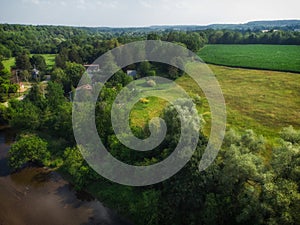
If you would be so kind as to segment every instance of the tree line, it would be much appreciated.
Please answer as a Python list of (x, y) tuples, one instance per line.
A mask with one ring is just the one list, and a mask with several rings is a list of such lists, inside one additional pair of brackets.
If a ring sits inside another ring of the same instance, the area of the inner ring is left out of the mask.
[(88, 56), (95, 51), (97, 53), (102, 52), (103, 42), (115, 39), (121, 44), (139, 40), (152, 39), (159, 39), (167, 41), (184, 43), (191, 51), (197, 51), (205, 44), (281, 44), (296, 45), (300, 44), (300, 32), (281, 30), (258, 31), (248, 30), (241, 30), (211, 29), (195, 31), (169, 31), (171, 30), (153, 32), (149, 31), (133, 32), (129, 29), (123, 28), (122, 32), (114, 33), (113, 30), (108, 29), (104, 31), (100, 29), (91, 29), (74, 27), (54, 26), (8, 25), (10, 24), (0, 24), (0, 53), (1, 57), (8, 58), (12, 56), (16, 56), (24, 50), (28, 51), (32, 54), (55, 54), (61, 52), (63, 48), (67, 48), (77, 50), (83, 62), (87, 62), (91, 63), (95, 58), (88, 58)]

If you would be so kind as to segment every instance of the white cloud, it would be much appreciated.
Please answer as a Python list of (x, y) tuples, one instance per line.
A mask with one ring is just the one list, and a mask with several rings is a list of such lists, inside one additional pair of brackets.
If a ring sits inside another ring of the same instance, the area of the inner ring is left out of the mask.
[(144, 0), (140, 0), (139, 3), (141, 5), (146, 8), (153, 8), (153, 5), (148, 1)]
[(25, 4), (32, 4), (37, 5), (44, 4), (48, 4), (52, 3), (48, 0), (23, 0), (21, 1)]
[(82, 9), (83, 10), (87, 8), (87, 5), (85, 0), (77, 0), (77, 2), (76, 6), (78, 9)]
[(40, 0), (22, 0), (23, 3), (28, 4), (28, 3), (31, 4), (40, 4)]
[(97, 5), (102, 7), (109, 8), (116, 8), (118, 4), (118, 2), (116, 1), (100, 0), (98, 0), (96, 3)]

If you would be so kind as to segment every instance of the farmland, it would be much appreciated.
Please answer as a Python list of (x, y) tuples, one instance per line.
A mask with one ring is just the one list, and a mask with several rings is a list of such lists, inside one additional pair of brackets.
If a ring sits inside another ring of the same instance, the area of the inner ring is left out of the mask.
[(236, 67), (250, 68), (293, 72), (300, 72), (300, 46), (284, 45), (207, 45), (199, 51), (199, 56), (207, 63)]

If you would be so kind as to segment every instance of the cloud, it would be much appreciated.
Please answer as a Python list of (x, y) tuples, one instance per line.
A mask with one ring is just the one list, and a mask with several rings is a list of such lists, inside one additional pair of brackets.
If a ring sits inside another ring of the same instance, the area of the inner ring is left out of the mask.
[(118, 1), (114, 0), (111, 1), (107, 0), (89, 0), (91, 1), (83, 0), (77, 0), (77, 5), (75, 6), (79, 9), (85, 9), (83, 10), (89, 9), (89, 10), (101, 7), (102, 8), (116, 8), (118, 4)]
[(96, 3), (97, 5), (102, 7), (109, 8), (116, 8), (118, 4), (118, 2), (116, 1), (100, 0), (98, 0)]
[(50, 1), (48, 0), (23, 0), (21, 1), (25, 4), (32, 4), (36, 5), (45, 4), (50, 4)]
[(139, 2), (139, 4), (146, 8), (153, 8), (153, 6), (149, 1), (141, 0)]

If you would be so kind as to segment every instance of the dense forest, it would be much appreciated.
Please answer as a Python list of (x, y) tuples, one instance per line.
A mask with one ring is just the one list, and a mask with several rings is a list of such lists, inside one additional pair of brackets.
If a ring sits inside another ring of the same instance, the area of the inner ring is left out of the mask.
[[(47, 26), (29, 26), (0, 24), (0, 53), (1, 61), (13, 57), (17, 60), (12, 71), (7, 71), (1, 63), (0, 81), (1, 101), (8, 100), (8, 107), (1, 105), (0, 116), (1, 123), (6, 123), (19, 131), (16, 143), (12, 145), (9, 154), (9, 166), (15, 171), (29, 165), (38, 165), (54, 168), (67, 175), (78, 190), (87, 190), (136, 224), (144, 225), (169, 224), (179, 225), (206, 224), (266, 224), (270, 225), (279, 224), (293, 225), (300, 224), (300, 132), (292, 127), (283, 128), (273, 143), (249, 129), (239, 133), (234, 130), (228, 130), (222, 147), (216, 160), (207, 170), (199, 172), (198, 163), (208, 141), (206, 136), (201, 130), (196, 151), (191, 161), (173, 177), (159, 184), (143, 187), (132, 187), (115, 184), (98, 175), (84, 160), (74, 139), (72, 127), (72, 95), (85, 69), (83, 65), (91, 63), (98, 57), (109, 50), (129, 42), (141, 40), (160, 40), (173, 42), (185, 46), (196, 53), (206, 44), (277, 44), (300, 45), (300, 32), (293, 31), (271, 30), (266, 32), (246, 30), (241, 31), (227, 30), (205, 30), (189, 32), (179, 31), (137, 32), (123, 30), (115, 33), (83, 28)], [(124, 162), (140, 165), (151, 165), (167, 157), (177, 144), (180, 131), (179, 117), (172, 106), (167, 106), (160, 116), (166, 121), (168, 128), (166, 139), (154, 151), (142, 153), (128, 149), (118, 140), (111, 126), (111, 110), (114, 100), (120, 91), (135, 78), (126, 74), (127, 69), (137, 69), (137, 78), (160, 74), (174, 81), (184, 73), (166, 65), (146, 61), (129, 66), (119, 71), (105, 84), (98, 98), (96, 108), (96, 121), (98, 133), (112, 155)], [(19, 87), (13, 78), (13, 70), (19, 71), (19, 80), (32, 82), (32, 87), (22, 101), (11, 98), (10, 94), (16, 93)], [(144, 127), (132, 127), (133, 133), (141, 139), (149, 137), (149, 126)], [(44, 56), (35, 54), (56, 54), (54, 68), (47, 68)], [(36, 79), (31, 76), (33, 68), (41, 72), (41, 79)], [(202, 107), (203, 99), (195, 97), (194, 102), (198, 107)], [(51, 74), (51, 81), (41, 82), (46, 74)], [(144, 85), (155, 85), (152, 80)], [(187, 105), (182, 111), (191, 110)]]

